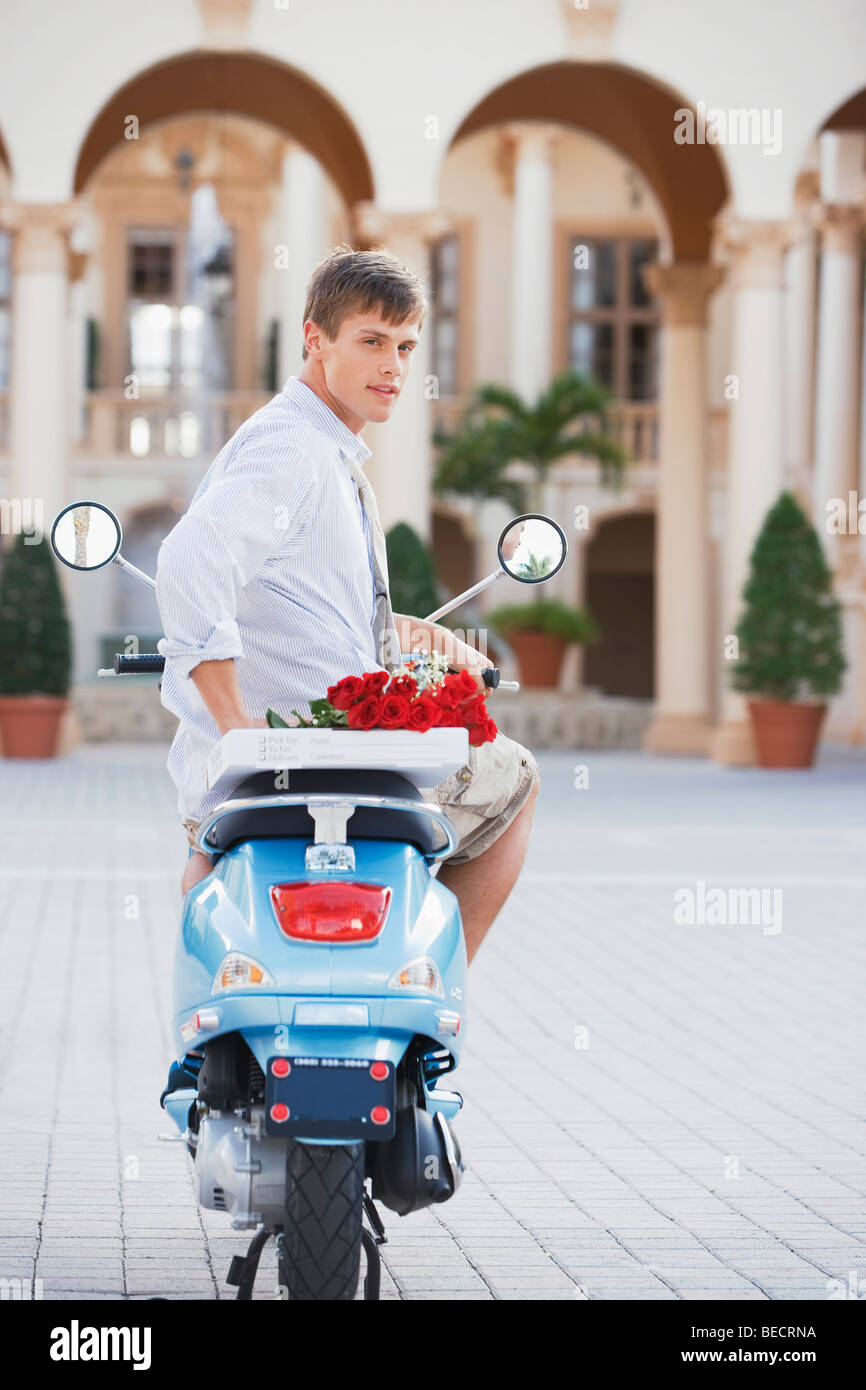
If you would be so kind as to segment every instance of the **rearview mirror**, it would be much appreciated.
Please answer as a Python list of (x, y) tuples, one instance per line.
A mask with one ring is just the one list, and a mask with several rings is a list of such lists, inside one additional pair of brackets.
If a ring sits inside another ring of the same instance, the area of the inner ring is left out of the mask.
[(516, 518), (504, 528), (498, 543), (498, 554), (501, 567), (511, 577), (525, 583), (538, 583), (551, 577), (563, 565), (567, 552), (567, 542), (564, 531), (551, 518), (538, 514), (527, 514)]
[(122, 539), (122, 530), (118, 518), (105, 505), (94, 502), (76, 502), (63, 509), (56, 517), (51, 532), (51, 546), (58, 558), (69, 567), (81, 570), (92, 570), (108, 564), (118, 555)]

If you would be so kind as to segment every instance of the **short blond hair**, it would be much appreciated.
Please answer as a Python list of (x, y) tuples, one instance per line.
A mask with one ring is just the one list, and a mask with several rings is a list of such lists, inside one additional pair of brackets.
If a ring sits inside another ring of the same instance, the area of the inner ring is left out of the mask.
[[(396, 325), (406, 322), (416, 322), (420, 332), (429, 306), (422, 282), (409, 268), (383, 247), (358, 251), (344, 243), (333, 249), (315, 268), (307, 288), (304, 321), (312, 319), (331, 341), (335, 340), (344, 319), (351, 314), (377, 311), (385, 322)], [(304, 345), (303, 360), (307, 360), (308, 354)]]

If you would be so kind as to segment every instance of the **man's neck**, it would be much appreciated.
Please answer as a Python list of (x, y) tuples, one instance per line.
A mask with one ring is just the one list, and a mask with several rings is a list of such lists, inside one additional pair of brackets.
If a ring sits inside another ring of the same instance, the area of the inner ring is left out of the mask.
[(307, 359), (298, 373), (298, 379), (321, 399), (338, 419), (357, 435), (367, 422), (349, 410), (329, 391), (321, 365), (312, 359)]

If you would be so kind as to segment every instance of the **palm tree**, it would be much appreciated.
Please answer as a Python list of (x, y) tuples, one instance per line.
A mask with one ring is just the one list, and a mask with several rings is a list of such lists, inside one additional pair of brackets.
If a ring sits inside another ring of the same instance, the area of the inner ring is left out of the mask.
[[(552, 466), (562, 457), (576, 452), (599, 461), (603, 486), (621, 488), (628, 454), (607, 431), (606, 410), (610, 394), (591, 379), (570, 370), (554, 378), (532, 407), (525, 404), (513, 389), (492, 383), (477, 387), (464, 412), (459, 430), (453, 435), (437, 429), (433, 441), (441, 449), (435, 472), (434, 489), (437, 493), (454, 492), (481, 498), (499, 498), (521, 511), (541, 509), (542, 486)], [(528, 463), (536, 475), (530, 487), (504, 475), (510, 463), (517, 460)]]
[(86, 569), (87, 563), (87, 539), (89, 531), (91, 518), (91, 508), (88, 504), (76, 508), (73, 513), (73, 522), (75, 542), (75, 566)]

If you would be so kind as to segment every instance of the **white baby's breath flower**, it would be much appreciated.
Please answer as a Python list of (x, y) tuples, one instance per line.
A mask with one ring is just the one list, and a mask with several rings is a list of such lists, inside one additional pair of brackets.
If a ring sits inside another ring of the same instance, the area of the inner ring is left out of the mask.
[(416, 680), (418, 691), (424, 691), (441, 684), (448, 670), (448, 661), (442, 654), (435, 651), (431, 653), (415, 653), (412, 659), (413, 663), (411, 669), (408, 663), (404, 664), (394, 673), (394, 677), (407, 676), (412, 677)]

